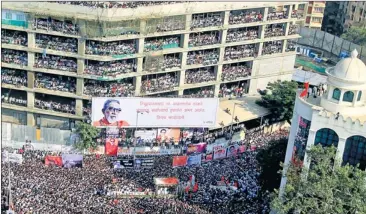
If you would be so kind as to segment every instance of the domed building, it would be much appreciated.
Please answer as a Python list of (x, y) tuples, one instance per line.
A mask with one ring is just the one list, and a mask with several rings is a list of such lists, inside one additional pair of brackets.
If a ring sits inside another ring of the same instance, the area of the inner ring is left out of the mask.
[[(340, 159), (343, 164), (355, 165), (360, 164), (360, 168), (366, 170), (366, 66), (361, 60), (357, 58), (358, 52), (354, 49), (350, 58), (346, 58), (337, 63), (335, 67), (330, 68), (326, 71), (328, 75), (327, 80), (327, 90), (320, 96), (300, 96), (301, 92), (299, 91), (295, 104), (285, 160), (285, 164), (288, 164), (295, 156), (304, 162), (304, 167), (310, 167), (306, 157), (306, 149), (313, 145), (332, 146), (338, 147), (336, 157)], [(281, 183), (281, 189), (283, 189), (287, 179), (283, 177)]]

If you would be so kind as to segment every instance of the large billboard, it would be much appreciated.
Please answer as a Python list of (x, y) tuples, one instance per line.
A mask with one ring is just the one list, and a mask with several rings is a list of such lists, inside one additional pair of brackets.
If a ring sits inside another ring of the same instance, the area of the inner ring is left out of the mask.
[(128, 128), (143, 127), (177, 127), (177, 123), (181, 127), (187, 127), (191, 128), (197, 127), (201, 128), (205, 127), (210, 128), (214, 127), (216, 123), (216, 119), (219, 102), (218, 98), (158, 98), (118, 98), (96, 97), (92, 99), (92, 125), (98, 127), (124, 127)]

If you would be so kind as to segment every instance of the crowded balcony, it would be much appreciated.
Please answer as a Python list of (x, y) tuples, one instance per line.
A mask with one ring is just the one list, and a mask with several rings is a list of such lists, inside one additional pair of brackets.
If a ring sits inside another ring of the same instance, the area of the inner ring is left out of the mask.
[(37, 48), (48, 49), (65, 52), (77, 53), (78, 49), (78, 43), (77, 39), (50, 35), (42, 34), (36, 34), (35, 43), (35, 44)]
[(2, 103), (5, 103), (13, 105), (21, 106), (26, 107), (27, 105), (27, 93), (24, 91), (13, 90), (4, 88), (2, 88), (1, 93), (1, 99)]
[(156, 97), (160, 98), (161, 97), (165, 98), (169, 97), (173, 98), (174, 97), (178, 97), (178, 91), (172, 91), (168, 92), (158, 93), (151, 94), (147, 94), (143, 96), (150, 97)]
[(28, 40), (27, 33), (22, 31), (18, 31), (5, 29), (2, 29), (1, 32), (1, 42), (4, 44), (10, 44), (15, 45), (28, 46)]
[(277, 20), (286, 19), (288, 18), (288, 15), (286, 11), (278, 11), (274, 8), (275, 9), (271, 9), (273, 10), (268, 12), (267, 21)]
[(186, 70), (185, 73), (185, 84), (196, 84), (208, 82), (211, 82), (216, 80), (216, 74), (214, 68), (215, 67), (203, 67), (205, 68), (192, 69)]
[(229, 17), (229, 23), (230, 25), (239, 24), (243, 24), (257, 22), (263, 21), (263, 13), (264, 13), (263, 9), (251, 9), (249, 10), (243, 10), (231, 11)]
[(159, 57), (149, 58), (144, 57), (144, 69), (142, 70), (149, 72), (155, 72), (164, 71), (168, 69), (177, 69), (181, 67), (181, 64), (180, 53), (175, 53), (171, 54), (167, 54), (163, 56)]
[(124, 9), (131, 8), (146, 7), (151, 6), (164, 5), (181, 3), (183, 2), (177, 1), (147, 1), (125, 2), (107, 1), (103, 2), (95, 1), (51, 1), (50, 3), (66, 4), (68, 5), (83, 6), (95, 9), (97, 8), (108, 9), (115, 8)]
[(120, 55), (125, 56), (134, 54), (137, 52), (136, 41), (134, 40), (128, 40), (109, 42), (104, 42), (87, 40), (85, 50), (86, 54), (93, 55), (100, 55), (105, 56)]
[(154, 33), (159, 32), (157, 33), (166, 32), (177, 31), (186, 29), (185, 28), (185, 16), (183, 15), (181, 16), (173, 16), (147, 20), (146, 27), (148, 33)]
[(226, 47), (225, 50), (224, 59), (225, 61), (232, 60), (236, 60), (251, 57), (255, 57), (256, 48), (254, 44), (250, 44), (248, 45), (243, 45), (230, 47)]
[(67, 98), (63, 98), (51, 95), (41, 94), (35, 93), (34, 107), (39, 109), (52, 111), (62, 113), (75, 114), (75, 100)]
[(161, 74), (143, 76), (142, 78), (141, 87), (141, 94), (146, 94), (158, 92), (163, 91), (167, 91), (172, 90), (176, 87), (178, 86), (178, 76), (176, 72), (171, 73)]
[(188, 52), (187, 57), (187, 65), (208, 65), (217, 64), (219, 60), (219, 51), (216, 49), (207, 49), (209, 50), (194, 51)]
[(92, 105), (91, 101), (87, 100), (83, 100), (83, 109), (82, 107), (83, 116), (85, 116), (88, 118), (86, 119), (91, 119), (91, 113)]
[(286, 52), (296, 51), (296, 41), (294, 40), (287, 40), (287, 43), (285, 51)]
[(36, 53), (35, 56), (35, 60), (34, 67), (36, 68), (40, 68), (57, 70), (71, 72), (77, 72), (77, 62), (75, 58), (66, 57), (62, 56), (50, 55), (49, 54), (45, 55), (45, 54)]
[(213, 27), (218, 26), (222, 26), (223, 24), (223, 19), (222, 14), (224, 13), (218, 12), (211, 12), (213, 13), (208, 13), (192, 14), (191, 29), (200, 28)]
[(259, 27), (257, 26), (253, 27), (251, 27), (241, 28), (230, 29), (227, 31), (226, 42), (228, 43), (232, 42), (236, 42), (252, 40), (260, 38), (259, 37), (258, 35)]
[(292, 18), (302, 19), (304, 17), (304, 13), (301, 11), (296, 10), (292, 10), (291, 17)]
[(144, 48), (144, 52), (156, 51), (168, 49), (173, 48), (179, 48), (180, 46), (180, 36), (176, 35), (172, 36), (158, 37), (147, 38), (145, 39)]
[(251, 75), (251, 72), (252, 70), (248, 62), (242, 62), (241, 63), (229, 64), (223, 65), (221, 79), (223, 81), (232, 81), (238, 79), (247, 77)]
[(244, 81), (235, 82), (229, 83), (221, 84), (220, 88), (219, 97), (226, 98), (237, 97), (241, 97), (247, 93), (248, 93), (249, 83), (248, 79)]
[(89, 60), (86, 60), (84, 73), (86, 74), (98, 76), (110, 76), (114, 77), (118, 75), (136, 72), (137, 68), (136, 61), (135, 59), (128, 59), (126, 60), (121, 60), (105, 62)]
[(87, 79), (83, 80), (85, 81), (84, 86), (84, 94), (89, 96), (96, 97), (129, 97), (134, 96), (135, 92), (135, 88), (133, 84), (133, 79), (131, 78), (125, 78), (125, 79), (114, 81), (102, 81)]
[(218, 31), (209, 31), (205, 32), (192, 33), (189, 35), (189, 39), (188, 46), (190, 47), (194, 47), (210, 45), (219, 44), (221, 41), (220, 36), (220, 32)]
[(27, 86), (27, 71), (14, 69), (2, 68), (1, 69), (1, 76), (2, 82), (3, 84), (7, 84), (14, 85), (18, 87), (23, 86)]
[(265, 30), (265, 38), (272, 37), (274, 37), (285, 36), (286, 26), (285, 24), (269, 24), (271, 25), (266, 25)]
[(36, 73), (34, 83), (34, 87), (37, 88), (51, 90), (64, 92), (75, 93), (76, 91), (76, 79), (74, 78), (65, 76), (48, 74), (44, 73)]
[(23, 51), (14, 50), (2, 48), (1, 53), (2, 62), (10, 64), (13, 64), (23, 66), (27, 66), (28, 64), (28, 56), (27, 52)]
[(53, 31), (65, 34), (73, 35), (77, 35), (79, 30), (79, 29), (78, 25), (69, 20), (59, 20), (49, 17), (48, 19), (44, 18), (35, 18), (35, 20), (33, 23), (33, 29), (36, 30)]
[(294, 24), (290, 24), (289, 29), (288, 35), (292, 35), (300, 33), (299, 32), (299, 25)]
[(204, 87), (189, 89), (187, 89), (183, 91), (183, 96), (187, 98), (210, 98), (214, 97), (214, 90), (215, 90), (214, 86), (206, 86), (208, 87)]
[(263, 43), (262, 55), (269, 55), (278, 53), (282, 53), (283, 41), (269, 41), (271, 42), (267, 42)]

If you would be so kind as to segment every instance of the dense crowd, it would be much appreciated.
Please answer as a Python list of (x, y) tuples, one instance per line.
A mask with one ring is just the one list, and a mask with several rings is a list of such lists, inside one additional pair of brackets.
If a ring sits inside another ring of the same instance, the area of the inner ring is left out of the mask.
[(167, 37), (153, 38), (149, 38), (145, 39), (144, 46), (144, 50), (145, 52), (162, 50), (168, 48), (178, 48), (180, 44), (180, 40), (178, 36), (169, 36)]
[(187, 57), (187, 65), (192, 65), (199, 64), (208, 65), (217, 64), (219, 60), (219, 54), (217, 49), (211, 49), (213, 50), (194, 51), (188, 52)]
[(185, 84), (194, 84), (206, 82), (215, 81), (216, 80), (216, 76), (213, 67), (206, 67), (204, 68), (194, 69), (186, 70), (185, 75)]
[(85, 81), (84, 88), (84, 94), (87, 95), (97, 97), (129, 97), (134, 96), (135, 92), (135, 88), (132, 83), (132, 81), (111, 81), (113, 82), (105, 81), (98, 81), (89, 79)]
[(246, 85), (245, 83), (242, 83), (237, 85), (235, 84), (231, 84), (233, 85), (229, 86), (225, 84), (223, 84), (219, 93), (219, 97), (242, 97), (245, 93), (246, 95), (247, 91), (245, 91)]
[(294, 24), (292, 24), (289, 26), (289, 30), (288, 35), (290, 35), (297, 34), (299, 29), (299, 26)]
[(1, 71), (1, 75), (2, 83), (14, 85), (19, 86), (27, 86), (27, 72), (25, 71), (10, 69), (6, 68), (2, 68)]
[(272, 41), (264, 43), (262, 53), (262, 55), (268, 55), (277, 53), (281, 53), (282, 51), (283, 44), (282, 41)]
[(162, 67), (163, 71), (165, 69), (180, 68), (181, 66), (181, 59), (180, 59), (178, 55), (178, 57), (169, 55), (164, 55), (164, 58)]
[(279, 11), (281, 12), (274, 11), (273, 12), (269, 12), (267, 18), (268, 21), (273, 20), (287, 19), (287, 16), (285, 11)]
[(185, 28), (185, 22), (183, 21), (176, 21), (170, 20), (172, 21), (167, 21), (161, 24), (157, 24), (155, 30), (156, 28), (156, 32), (166, 32), (173, 31), (184, 30)]
[(288, 39), (286, 49), (285, 50), (286, 52), (295, 51), (296, 49), (296, 45), (295, 41), (289, 40)]
[(17, 31), (1, 29), (1, 42), (5, 44), (12, 44), (17, 45), (28, 46), (28, 42), (27, 33), (22, 31)]
[(141, 86), (141, 93), (145, 94), (148, 93), (152, 93), (162, 91), (166, 91), (171, 90), (175, 87), (177, 87), (179, 83), (178, 80), (177, 75), (174, 73), (166, 73), (168, 74), (160, 75), (158, 76), (160, 77), (151, 78), (147, 77), (147, 79), (142, 81)]
[(54, 111), (64, 113), (75, 114), (75, 102), (73, 101), (72, 100), (71, 104), (64, 104), (59, 102), (53, 101), (46, 101), (39, 99), (35, 98), (35, 101), (34, 106), (41, 109)]
[(225, 48), (224, 60), (233, 60), (240, 59), (248, 57), (255, 57), (255, 45), (253, 44), (249, 44), (251, 45), (244, 45), (229, 47)]
[(1, 99), (2, 102), (11, 104), (16, 105), (23, 106), (27, 106), (27, 100), (22, 98), (23, 97), (16, 97), (10, 96), (7, 94), (2, 94)]
[(188, 43), (189, 47), (194, 47), (207, 45), (211, 45), (220, 43), (220, 36), (219, 32), (215, 31), (216, 32), (203, 32), (190, 34), (189, 41)]
[(47, 55), (35, 53), (35, 60), (34, 67), (37, 68), (53, 69), (71, 72), (77, 72), (77, 64), (76, 59), (68, 57), (52, 55)]
[(249, 40), (253, 40), (258, 38), (258, 27), (250, 27), (248, 28), (243, 28), (233, 29), (229, 29), (227, 33), (226, 42), (236, 42)]
[(136, 72), (137, 68), (137, 66), (135, 60), (120, 60), (116, 61), (109, 61), (105, 62), (101, 61), (87, 61), (85, 65), (85, 68), (84, 73), (92, 75), (101, 76), (114, 76), (127, 73)]
[(193, 89), (189, 89), (184, 91), (184, 97), (191, 98), (205, 98), (214, 97), (214, 88), (212, 87), (202, 87), (204, 88)]
[(116, 55), (135, 54), (136, 52), (136, 45), (134, 40), (129, 40), (131, 41), (123, 41), (107, 42), (91, 41), (87, 41), (86, 44), (86, 54), (97, 55), (105, 55), (103, 56)]
[(35, 78), (34, 87), (37, 88), (42, 88), (50, 90), (51, 90), (74, 93), (76, 92), (76, 79), (71, 77), (68, 77), (51, 75), (43, 73), (36, 73)]
[(221, 26), (223, 23), (223, 19), (221, 13), (206, 13), (202, 14), (194, 14), (192, 17), (191, 25), (191, 29), (198, 28), (212, 27), (217, 26)]
[(64, 34), (77, 35), (79, 30), (79, 26), (76, 24), (72, 23), (72, 21), (67, 20), (63, 20), (63, 21), (50, 18), (37, 18), (36, 18), (34, 23), (33, 21), (33, 28), (36, 29), (48, 31), (54, 31), (64, 33)]
[(223, 68), (221, 77), (222, 81), (231, 81), (240, 78), (248, 77), (251, 73), (251, 68), (245, 65), (238, 65), (234, 66), (228, 65), (224, 65)]
[[(17, 150), (23, 157), (23, 164), (7, 163), (2, 165), (2, 205), (10, 205), (7, 196), (9, 183), (8, 176), (10, 171), (12, 191), (12, 203), (16, 213), (107, 213), (146, 214), (155, 213), (204, 214), (212, 213), (228, 214), (233, 213), (254, 214), (269, 213), (268, 204), (269, 200), (268, 193), (261, 190), (259, 182), (260, 169), (256, 157), (258, 150), (266, 147), (273, 140), (277, 140), (288, 136), (288, 131), (279, 131), (272, 134), (264, 134), (260, 131), (253, 133), (248, 133), (245, 141), (231, 142), (231, 144), (248, 145), (256, 147), (256, 150), (249, 150), (235, 157), (216, 160), (194, 167), (186, 167), (172, 168), (172, 156), (153, 156), (154, 162), (153, 168), (142, 168), (137, 171), (133, 169), (112, 169), (111, 165), (112, 159), (103, 155), (84, 155), (82, 168), (73, 168), (67, 169), (55, 166), (45, 166), (43, 160), (46, 155), (61, 155), (57, 152), (48, 152), (36, 150)], [(173, 188), (169, 190), (177, 196), (172, 198), (160, 196), (159, 198), (149, 195), (141, 197), (117, 197), (111, 192), (118, 190), (126, 194), (134, 191), (149, 193), (155, 192), (154, 177), (176, 177), (180, 182), (179, 187), (184, 187), (193, 174), (199, 190), (192, 192), (175, 192)], [(204, 138), (215, 138), (227, 135), (229, 131), (224, 129), (214, 133), (207, 134)], [(224, 189), (212, 188), (218, 184), (225, 185)], [(2, 149), (11, 152), (11, 148)]]
[(299, 13), (298, 11), (294, 10), (293, 10), (291, 14), (291, 18), (296, 18), (300, 19), (303, 18), (303, 13)]
[(58, 51), (68, 52), (77, 53), (78, 49), (78, 42), (76, 38), (59, 37), (50, 35), (42, 34), (37, 34), (36, 39), (36, 47), (46, 49), (50, 49)]
[(242, 24), (246, 23), (257, 22), (262, 21), (263, 17), (262, 13), (259, 11), (241, 11), (238, 13), (233, 11), (230, 13), (229, 20), (229, 24)]
[(133, 8), (150, 6), (163, 5), (171, 4), (182, 3), (181, 1), (176, 2), (174, 1), (145, 1), (127, 2), (107, 1), (103, 2), (91, 1), (58, 1), (54, 2), (50, 2), (53, 3), (66, 4), (71, 5), (84, 6), (92, 8)]
[(265, 38), (269, 37), (273, 37), (284, 36), (285, 34), (285, 28), (284, 26), (286, 25), (280, 24), (270, 24), (272, 25), (267, 25), (265, 29)]
[(28, 57), (27, 52), (14, 50), (8, 49), (4, 49), (4, 47), (1, 51), (1, 56), (2, 62), (11, 64), (15, 64), (23, 66), (27, 66), (28, 64)]

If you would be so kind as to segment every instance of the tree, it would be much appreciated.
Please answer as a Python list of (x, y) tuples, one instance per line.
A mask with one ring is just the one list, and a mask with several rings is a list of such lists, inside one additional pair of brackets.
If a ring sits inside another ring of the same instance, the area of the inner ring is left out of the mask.
[(269, 143), (269, 146), (262, 149), (258, 152), (257, 156), (257, 160), (261, 169), (261, 173), (259, 178), (262, 188), (265, 192), (267, 190), (271, 192), (280, 185), (281, 178), (281, 174), (278, 172), (281, 170), (280, 163), (284, 161), (284, 157), (285, 157), (288, 139), (284, 137), (284, 139), (275, 140)]
[(271, 112), (271, 121), (273, 122), (285, 120), (291, 124), (291, 120), (294, 107), (295, 104), (296, 92), (298, 85), (296, 82), (288, 81), (279, 81), (278, 81), (268, 84), (266, 93), (262, 95), (261, 100), (257, 101), (257, 104), (269, 109)]
[(287, 183), (282, 197), (275, 196), (271, 203), (271, 208), (279, 214), (297, 213), (300, 214), (326, 214), (330, 213), (335, 214), (357, 214), (366, 213), (366, 172), (349, 165), (341, 166), (338, 159), (335, 159), (336, 148), (332, 147), (322, 147), (319, 145), (313, 147), (308, 153), (311, 163), (310, 169), (301, 168), (295, 164), (290, 164), (286, 173)]
[(363, 24), (364, 26), (353, 26), (346, 31), (348, 32), (343, 33), (341, 36), (342, 38), (346, 40), (362, 46), (365, 46), (366, 44), (366, 29), (365, 25)]
[(99, 130), (93, 126), (87, 123), (80, 122), (76, 124), (76, 129), (75, 133), (79, 135), (79, 140), (76, 142), (75, 147), (78, 149), (82, 150), (92, 148), (96, 148), (97, 144), (95, 139), (98, 135), (99, 134)]

